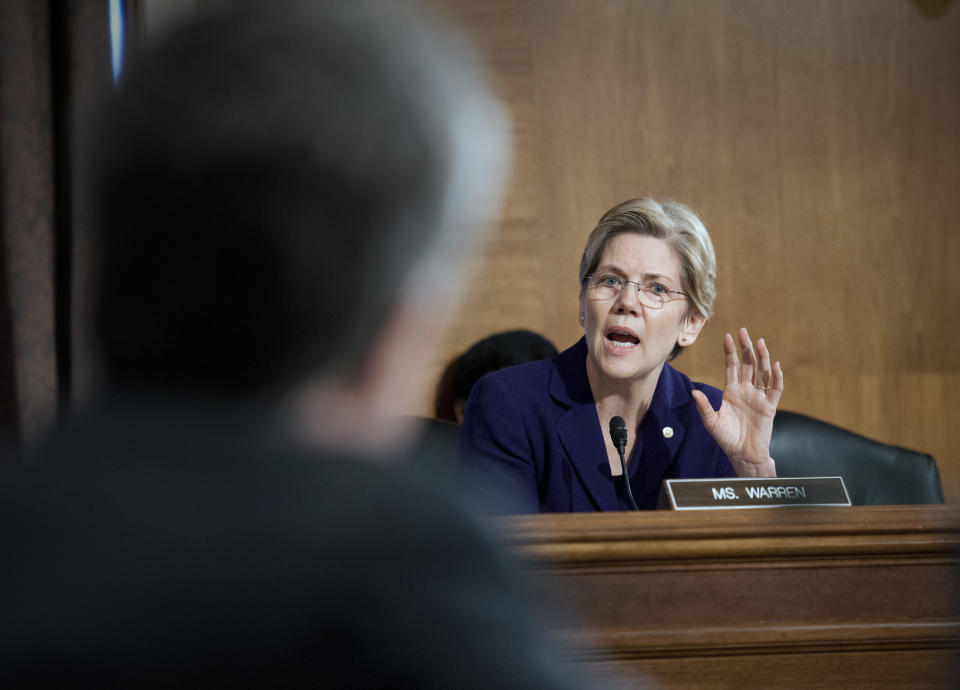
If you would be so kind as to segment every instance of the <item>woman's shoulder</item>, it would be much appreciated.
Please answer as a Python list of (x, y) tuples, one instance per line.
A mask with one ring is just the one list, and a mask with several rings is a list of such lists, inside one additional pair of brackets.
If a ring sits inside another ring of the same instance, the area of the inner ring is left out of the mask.
[(480, 378), (474, 386), (474, 390), (483, 389), (490, 391), (506, 391), (513, 395), (517, 395), (546, 388), (555, 367), (553, 358), (510, 366), (490, 373)]
[(552, 392), (565, 400), (568, 395), (582, 394), (584, 389), (589, 390), (584, 363), (586, 352), (585, 340), (581, 338), (578, 342), (552, 358), (511, 366), (486, 375), (479, 380), (474, 389), (481, 387), (509, 392), (513, 396), (531, 399), (539, 399)]
[(685, 391), (688, 397), (693, 390), (699, 390), (703, 392), (714, 406), (718, 407), (722, 398), (722, 390), (705, 383), (691, 380), (687, 375), (667, 363), (664, 367), (664, 374), (670, 378), (672, 384), (671, 388), (676, 391)]
[[(508, 367), (483, 376), (474, 384), (467, 401), (461, 433), (461, 442), (477, 429), (487, 429), (483, 435), (490, 435), (489, 430), (495, 430), (501, 444), (504, 438), (524, 428), (529, 421), (543, 416), (550, 407), (549, 382), (553, 367), (552, 360), (542, 360)], [(481, 441), (475, 441), (476, 446), (482, 445)]]

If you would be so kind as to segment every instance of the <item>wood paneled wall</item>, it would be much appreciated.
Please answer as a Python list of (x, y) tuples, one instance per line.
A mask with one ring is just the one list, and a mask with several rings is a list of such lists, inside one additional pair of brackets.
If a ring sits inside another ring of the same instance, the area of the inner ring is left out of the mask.
[[(764, 336), (784, 368), (787, 388), (781, 404), (877, 439), (932, 453), (939, 462), (948, 502), (960, 502), (960, 276), (960, 69), (960, 6), (956, 3), (889, 0), (433, 0), (430, 4), (465, 27), (486, 55), (494, 81), (513, 114), (515, 152), (514, 171), (497, 235), (429, 375), (435, 380), (449, 359), (489, 332), (522, 327), (542, 332), (562, 348), (578, 339), (576, 266), (587, 234), (603, 211), (630, 196), (676, 197), (700, 211), (718, 250), (720, 277), (716, 314), (696, 344), (676, 362), (690, 377), (720, 386), (723, 380), (722, 334), (747, 324), (754, 336)], [(418, 413), (429, 414), (432, 402), (426, 399)]]

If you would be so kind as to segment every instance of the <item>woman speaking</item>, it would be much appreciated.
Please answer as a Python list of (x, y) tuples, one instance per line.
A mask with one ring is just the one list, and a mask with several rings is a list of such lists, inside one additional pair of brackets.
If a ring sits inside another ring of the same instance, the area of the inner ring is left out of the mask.
[(688, 208), (679, 202), (631, 199), (606, 212), (588, 237), (579, 268), (579, 319), (585, 337), (553, 359), (505, 369), (482, 378), (471, 391), (460, 436), (461, 462), (483, 478), (515, 512), (561, 512), (655, 508), (663, 478), (741, 477), (776, 476), (769, 448), (775, 408), (784, 388), (780, 363), (773, 364), (763, 338), (754, 346), (745, 328), (724, 338), (726, 380), (724, 392), (693, 381), (667, 363), (695, 341), (714, 308), (717, 270), (713, 246), (702, 221)]

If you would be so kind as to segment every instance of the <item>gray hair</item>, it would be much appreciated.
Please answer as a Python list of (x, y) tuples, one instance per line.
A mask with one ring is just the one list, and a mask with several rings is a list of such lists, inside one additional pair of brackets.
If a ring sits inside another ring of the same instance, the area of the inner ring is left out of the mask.
[(581, 295), (585, 287), (585, 280), (598, 266), (605, 248), (610, 239), (620, 234), (633, 233), (649, 236), (665, 241), (675, 250), (680, 260), (682, 289), (688, 296), (688, 315), (691, 309), (708, 319), (713, 315), (713, 307), (717, 292), (717, 266), (715, 252), (707, 230), (697, 214), (682, 203), (671, 200), (659, 201), (648, 198), (635, 198), (621, 203), (605, 212), (589, 236), (580, 262), (579, 279)]

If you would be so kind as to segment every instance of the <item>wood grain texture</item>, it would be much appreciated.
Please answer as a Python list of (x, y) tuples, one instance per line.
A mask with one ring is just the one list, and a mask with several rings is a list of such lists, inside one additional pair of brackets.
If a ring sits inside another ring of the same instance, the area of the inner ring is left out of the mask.
[(561, 613), (553, 627), (575, 660), (595, 669), (637, 671), (654, 675), (669, 687), (860, 687), (905, 683), (912, 687), (953, 687), (960, 679), (960, 515), (955, 507), (807, 508), (678, 513), (672, 512), (527, 516), (497, 520), (494, 526), (512, 551), (524, 560), (531, 587)]
[[(676, 364), (693, 378), (717, 385), (723, 383), (721, 336), (743, 325), (767, 339), (775, 357), (782, 361), (788, 386), (781, 404), (876, 439), (932, 453), (939, 463), (948, 502), (960, 502), (960, 440), (953, 429), (960, 414), (960, 284), (953, 268), (960, 264), (960, 235), (955, 205), (960, 194), (960, 8), (956, 3), (925, 3), (902, 0), (822, 0), (818, 2), (663, 0), (433, 0), (430, 4), (465, 27), (489, 60), (491, 75), (514, 115), (515, 165), (499, 232), (429, 375), (435, 381), (448, 360), (490, 332), (523, 327), (541, 332), (563, 348), (578, 338), (576, 272), (585, 237), (603, 211), (628, 196), (677, 197), (701, 212), (718, 251), (720, 276), (716, 314), (697, 342)], [(430, 414), (426, 399), (415, 413)]]

